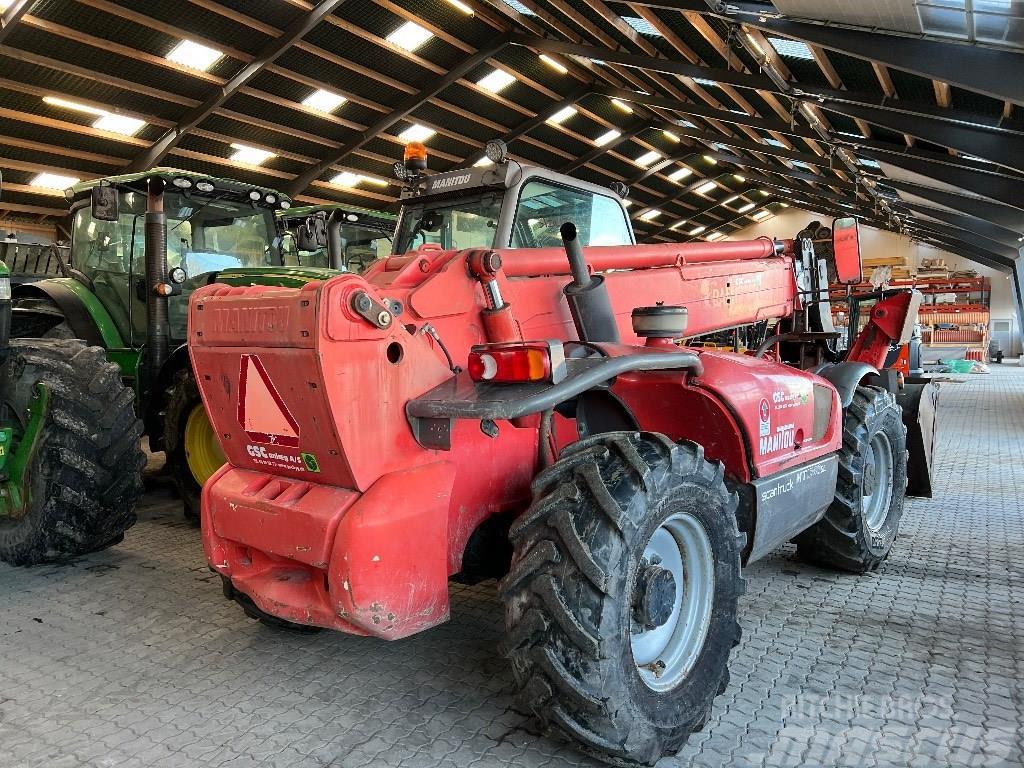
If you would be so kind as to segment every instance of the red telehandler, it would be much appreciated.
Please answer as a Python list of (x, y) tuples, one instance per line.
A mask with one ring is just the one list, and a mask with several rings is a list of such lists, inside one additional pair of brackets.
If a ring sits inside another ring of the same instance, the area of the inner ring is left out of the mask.
[[(362, 275), (344, 274), (299, 288), (206, 286), (193, 293), (188, 343), (203, 398), (228, 460), (203, 489), (202, 520), (205, 551), (226, 589), (253, 617), (388, 639), (403, 638), (449, 619), (448, 582), (499, 578), (508, 629), (504, 643), (522, 699), (540, 719), (587, 752), (612, 763), (651, 763), (679, 749), (708, 719), (713, 700), (728, 684), (727, 658), (741, 636), (736, 613), (744, 566), (791, 540), (808, 561), (856, 572), (873, 570), (886, 558), (896, 536), (907, 485), (907, 443), (898, 376), (879, 370), (891, 342), (908, 339), (921, 294), (906, 292), (881, 297), (845, 358), (833, 354), (826, 271), (809, 243), (793, 240), (582, 247), (576, 226), (562, 225), (563, 248), (449, 250), (435, 244), (375, 262)], [(775, 330), (750, 354), (687, 348), (679, 340), (760, 323)], [(852, 283), (861, 275), (855, 221), (839, 221), (835, 227), (837, 268)]]

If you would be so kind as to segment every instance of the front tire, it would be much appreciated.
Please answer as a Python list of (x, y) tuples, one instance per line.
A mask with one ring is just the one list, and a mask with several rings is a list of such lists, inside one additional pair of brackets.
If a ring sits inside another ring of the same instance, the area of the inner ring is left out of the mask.
[(189, 367), (175, 373), (174, 380), (166, 395), (164, 438), (167, 464), (183, 502), (184, 518), (195, 524), (199, 524), (201, 512), (201, 491), (204, 484), (226, 460), (206, 412), (194, 377)]
[(896, 537), (903, 512), (907, 483), (906, 428), (902, 420), (902, 411), (893, 394), (878, 387), (860, 386), (844, 418), (843, 444), (839, 454), (838, 482), (835, 498), (822, 520), (795, 538), (800, 558), (812, 564), (859, 573), (875, 570), (888, 556)]
[(10, 343), (10, 355), (0, 375), (0, 397), (7, 406), (8, 417), (15, 425), (15, 448), (29, 407), (35, 397), (37, 383), (47, 386), (50, 396), (49, 412), (41, 424), (36, 451), (29, 467), (28, 502), (20, 517), (0, 518), (0, 559), (15, 565), (30, 565), (88, 553), (118, 543), (136, 519), (135, 504), (142, 491), (141, 472), (146, 460), (140, 445), (142, 426), (134, 413), (133, 392), (122, 384), (117, 366), (107, 361), (103, 350), (73, 340), (13, 339)]
[(506, 651), (521, 698), (545, 725), (562, 733), (584, 751), (613, 764), (648, 763), (675, 752), (707, 721), (713, 700), (728, 684), (727, 658), (739, 638), (737, 600), (743, 587), (739, 561), (744, 539), (736, 530), (736, 496), (725, 487), (722, 465), (707, 462), (699, 445), (674, 443), (660, 434), (617, 431), (588, 438), (566, 448), (557, 462), (534, 480), (534, 502), (509, 531), (515, 548), (511, 570), (500, 585), (506, 608)]

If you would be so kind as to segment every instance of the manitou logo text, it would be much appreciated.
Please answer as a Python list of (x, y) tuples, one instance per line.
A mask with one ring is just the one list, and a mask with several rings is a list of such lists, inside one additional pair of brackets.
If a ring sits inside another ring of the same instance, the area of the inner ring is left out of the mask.
[(795, 430), (793, 423), (777, 427), (774, 433), (761, 437), (759, 443), (759, 453), (763, 456), (784, 449), (793, 448), (794, 444)]
[(227, 334), (250, 333), (280, 333), (287, 330), (289, 318), (289, 308), (285, 306), (269, 306), (271, 307), (227, 308), (219, 308), (215, 310), (214, 321), (214, 332)]
[(432, 181), (429, 190), (434, 191), (452, 188), (470, 181), (472, 174), (467, 173), (454, 176), (440, 178)]
[(739, 295), (758, 290), (762, 282), (761, 274), (735, 275), (726, 278), (714, 278), (703, 281), (701, 288), (702, 298), (709, 301), (712, 306), (717, 307), (724, 306), (730, 303), (733, 298)]

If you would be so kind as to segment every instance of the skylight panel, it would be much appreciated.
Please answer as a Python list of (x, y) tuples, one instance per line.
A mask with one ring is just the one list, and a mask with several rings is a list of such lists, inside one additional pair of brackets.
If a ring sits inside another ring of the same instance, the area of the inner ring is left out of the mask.
[[(858, 158), (857, 163), (862, 166), (875, 169), (879, 169), (880, 167), (879, 163), (873, 159), (867, 158)], [(794, 164), (798, 164), (798, 161), (794, 161)]]
[(41, 189), (63, 191), (79, 182), (80, 178), (45, 172), (37, 174), (30, 182), (29, 186)]
[(702, 78), (693, 78), (694, 82), (700, 85), (714, 87), (718, 86), (718, 82), (710, 79)]
[(621, 136), (621, 132), (614, 130), (610, 130), (593, 140), (594, 144), (599, 147), (604, 146), (619, 138)]
[(700, 234), (706, 230), (706, 226), (698, 226), (688, 232), (690, 236), (695, 236)]
[(637, 166), (645, 168), (661, 158), (661, 154), (653, 150), (643, 154), (634, 161)]
[(571, 106), (566, 106), (548, 118), (546, 122), (551, 124), (558, 125), (578, 113), (577, 109)]
[[(765, 209), (752, 214), (752, 218), (759, 221), (766, 219), (772, 216), (771, 212)], [(788, 207), (784, 203), (784, 207)]]
[(323, 89), (318, 89), (307, 96), (302, 102), (303, 106), (324, 113), (331, 113), (348, 100), (343, 96)]
[(718, 185), (713, 181), (708, 181), (696, 188), (694, 191), (699, 194), (706, 194), (716, 189)]
[(528, 16), (534, 16), (535, 13), (518, 0), (503, 0), (503, 2), (518, 13)]
[(477, 85), (485, 90), (496, 94), (515, 82), (516, 78), (503, 70), (495, 69), (490, 73), (477, 81)]
[(231, 155), (230, 160), (238, 163), (250, 165), (260, 165), (268, 159), (275, 157), (274, 153), (268, 151), (238, 143), (232, 143), (230, 146), (236, 151)]
[(425, 141), (437, 133), (435, 130), (417, 123), (414, 123), (396, 136), (404, 143), (417, 142), (421, 142)]
[(639, 217), (639, 219), (645, 221), (652, 221), (656, 219), (662, 215), (662, 211), (656, 209), (652, 209), (642, 213)]
[(785, 146), (782, 142), (774, 138), (765, 138), (761, 140), (766, 144), (775, 147), (784, 148)]
[(717, 231), (707, 234), (706, 239), (713, 242), (720, 240), (726, 237), (724, 233)]
[(220, 51), (193, 41), (186, 39), (180, 42), (167, 54), (166, 59), (192, 69), (205, 72), (211, 68), (224, 54)]
[(629, 16), (624, 16), (623, 19), (628, 25), (641, 34), (652, 37), (662, 37), (662, 35), (655, 26), (644, 18)]
[(92, 125), (94, 128), (126, 136), (133, 136), (141, 130), (147, 123), (143, 120), (122, 115), (114, 114), (106, 114), (98, 118)]
[(412, 52), (416, 50), (433, 37), (432, 33), (415, 22), (407, 21), (386, 37), (387, 41), (407, 51)]
[(813, 60), (814, 56), (808, 45), (803, 42), (786, 38), (781, 38), (769, 37), (768, 41), (779, 55), (788, 58), (807, 60)]

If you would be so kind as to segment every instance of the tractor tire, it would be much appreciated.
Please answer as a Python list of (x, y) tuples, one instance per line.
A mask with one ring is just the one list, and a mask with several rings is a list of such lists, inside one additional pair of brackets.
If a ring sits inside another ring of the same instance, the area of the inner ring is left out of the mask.
[(201, 520), (201, 487), (226, 460), (207, 415), (193, 373), (189, 367), (176, 373), (172, 384), (166, 392), (166, 404), (164, 414), (164, 445), (168, 469), (175, 483), (183, 503), (183, 512), (186, 519), (197, 526)]
[(506, 637), (502, 650), (510, 659), (520, 698), (547, 728), (567, 736), (579, 749), (613, 765), (652, 764), (666, 754), (674, 754), (707, 722), (714, 698), (728, 686), (728, 656), (740, 639), (736, 602), (743, 589), (740, 556), (746, 538), (737, 531), (736, 496), (725, 487), (723, 466), (705, 461), (702, 448), (692, 443), (676, 444), (661, 434), (615, 431), (590, 437), (566, 448), (557, 462), (535, 478), (533, 505), (512, 525), (513, 562), (500, 587), (506, 610)]
[[(0, 398), (7, 406), (9, 417), (16, 423), (24, 419), (38, 382), (46, 385), (50, 392), (50, 409), (43, 423), (30, 473), (28, 507), (19, 518), (0, 518), (0, 559), (14, 565), (29, 565), (59, 560), (102, 549), (122, 541), (125, 531), (136, 521), (135, 506), (142, 491), (142, 469), (146, 461), (140, 443), (142, 427), (134, 412), (133, 392), (122, 384), (117, 366), (107, 361), (104, 351), (75, 340), (17, 339), (10, 341), (10, 355), (0, 374)], [(16, 425), (14, 450), (21, 435)]]
[(907, 483), (907, 461), (906, 432), (901, 409), (892, 393), (878, 387), (860, 386), (844, 418), (843, 444), (839, 454), (838, 480), (835, 498), (822, 519), (794, 539), (801, 559), (812, 564), (859, 573), (875, 570), (888, 556), (896, 537), (903, 512)]

